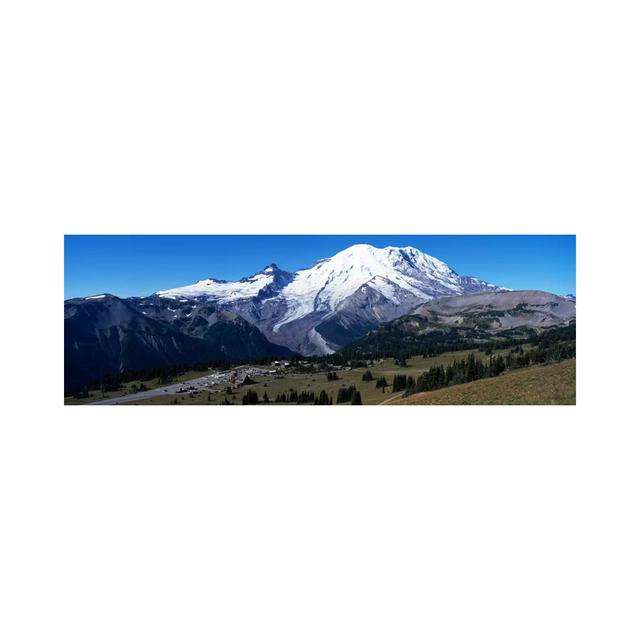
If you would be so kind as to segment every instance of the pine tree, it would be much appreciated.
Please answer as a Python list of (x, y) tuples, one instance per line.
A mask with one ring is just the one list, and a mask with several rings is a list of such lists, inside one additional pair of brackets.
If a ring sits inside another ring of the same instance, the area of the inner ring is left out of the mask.
[(353, 396), (357, 391), (355, 386), (352, 385), (348, 387), (342, 387), (338, 389), (337, 400), (337, 404), (352, 402)]
[(397, 374), (394, 377), (393, 382), (392, 389), (394, 393), (401, 391), (405, 389), (407, 385), (407, 375)]
[(252, 390), (248, 390), (242, 399), (242, 405), (253, 405), (258, 404), (258, 393)]
[(388, 384), (386, 380), (386, 377), (382, 376), (382, 377), (377, 379), (376, 382), (376, 388), (382, 388), (384, 392), (384, 388), (389, 385)]

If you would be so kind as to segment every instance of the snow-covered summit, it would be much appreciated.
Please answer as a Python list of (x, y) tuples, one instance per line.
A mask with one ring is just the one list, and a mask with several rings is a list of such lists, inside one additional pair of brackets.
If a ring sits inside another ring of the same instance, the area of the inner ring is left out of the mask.
[(186, 286), (163, 290), (156, 292), (158, 296), (172, 299), (183, 298), (199, 298), (203, 297), (223, 304), (255, 297), (267, 288), (280, 282), (284, 285), (290, 280), (291, 275), (279, 269), (276, 263), (268, 264), (263, 270), (251, 276), (243, 278), (237, 281), (228, 281), (208, 278)]
[(273, 328), (277, 331), (284, 324), (314, 311), (331, 312), (345, 299), (353, 294), (362, 286), (366, 284), (376, 289), (383, 286), (388, 292), (388, 282), (411, 293), (420, 299), (427, 300), (438, 294), (441, 289), (450, 295), (463, 292), (457, 280), (457, 274), (444, 263), (412, 247), (393, 247), (377, 248), (367, 244), (356, 244), (325, 260), (320, 261), (310, 268), (298, 271), (293, 281), (282, 290), (282, 296), (287, 302), (288, 311)]
[(234, 282), (228, 282), (210, 278), (182, 287), (158, 291), (156, 295), (168, 298), (182, 298), (205, 297), (216, 301), (225, 302), (253, 297), (274, 280), (271, 273), (261, 272), (250, 277)]
[(206, 297), (222, 304), (255, 297), (268, 286), (274, 296), (281, 296), (287, 303), (288, 311), (279, 321), (279, 325), (313, 311), (330, 311), (365, 283), (377, 290), (379, 286), (389, 293), (389, 283), (409, 292), (421, 299), (426, 300), (441, 295), (452, 295), (464, 293), (467, 281), (478, 283), (481, 288), (493, 289), (498, 288), (478, 280), (460, 276), (443, 262), (413, 247), (392, 247), (378, 248), (368, 244), (356, 244), (341, 251), (332, 257), (320, 260), (311, 267), (299, 270), (293, 274), (280, 270), (275, 263), (269, 264), (261, 272), (234, 282), (228, 282), (209, 278), (187, 286), (158, 291), (157, 295), (170, 298), (183, 297)]
[[(483, 290), (497, 290), (496, 286), (468, 276), (460, 276), (445, 263), (413, 247), (388, 247), (380, 248), (367, 244), (355, 244), (330, 257), (317, 261), (313, 266), (290, 273), (282, 270), (274, 263), (268, 265), (260, 272), (235, 282), (226, 282), (210, 278), (191, 285), (156, 292), (158, 296), (173, 299), (201, 298), (236, 310), (249, 320), (254, 321), (272, 338), (290, 341), (290, 334), (298, 331), (291, 324), (304, 325), (304, 334), (312, 338), (311, 329), (338, 312), (353, 298), (352, 304), (364, 304), (356, 294), (363, 287), (369, 292), (375, 292), (376, 304), (386, 305), (399, 315), (409, 308), (436, 297), (456, 295)], [(292, 348), (305, 349), (304, 345), (296, 344)], [(288, 337), (279, 337), (284, 330)]]

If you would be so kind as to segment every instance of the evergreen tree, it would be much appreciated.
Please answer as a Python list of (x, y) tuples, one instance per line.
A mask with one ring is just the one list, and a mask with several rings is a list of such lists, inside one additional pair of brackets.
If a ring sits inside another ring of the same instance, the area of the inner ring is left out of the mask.
[(315, 393), (311, 391), (302, 390), (297, 396), (297, 404), (307, 404), (315, 402)]
[(407, 385), (407, 376), (402, 374), (395, 374), (393, 380), (392, 389), (393, 393), (401, 391), (405, 389)]
[(314, 404), (317, 405), (328, 405), (330, 404), (329, 397), (325, 390), (322, 390), (317, 398), (315, 399)]
[(356, 387), (353, 384), (348, 387), (342, 387), (338, 390), (337, 399), (337, 404), (348, 403), (352, 401), (354, 395), (357, 391)]
[(242, 405), (257, 405), (259, 400), (257, 392), (252, 390), (248, 390), (245, 394), (242, 399)]

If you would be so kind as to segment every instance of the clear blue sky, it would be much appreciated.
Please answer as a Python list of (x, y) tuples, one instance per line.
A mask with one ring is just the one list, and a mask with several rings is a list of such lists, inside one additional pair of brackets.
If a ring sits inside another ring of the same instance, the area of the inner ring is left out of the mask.
[(541, 235), (503, 236), (475, 235), (396, 236), (392, 235), (362, 236), (313, 235), (305, 236), (200, 236), (86, 235), (82, 236), (65, 236), (65, 299), (109, 292), (122, 297), (147, 295), (161, 289), (185, 285), (209, 277), (227, 280), (234, 280), (251, 275), (274, 261), (280, 268), (291, 271), (312, 265), (316, 260), (330, 256), (353, 244), (366, 243), (379, 247), (392, 246), (412, 246), (442, 260), (461, 275), (472, 275), (501, 286), (514, 289), (540, 289), (563, 295), (575, 292), (575, 276), (576, 248), (575, 236)]

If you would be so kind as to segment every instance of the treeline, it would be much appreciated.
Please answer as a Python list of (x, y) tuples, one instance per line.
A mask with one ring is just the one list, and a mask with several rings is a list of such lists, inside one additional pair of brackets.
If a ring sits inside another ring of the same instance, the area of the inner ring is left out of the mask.
[(362, 405), (362, 401), (360, 392), (357, 389), (355, 385), (351, 385), (348, 387), (342, 387), (338, 389), (337, 398), (337, 404), (343, 404), (348, 403), (354, 405)]
[(158, 379), (160, 384), (169, 384), (177, 377), (190, 370), (205, 371), (209, 368), (222, 367), (221, 363), (208, 362), (202, 363), (157, 366), (115, 373), (105, 374), (84, 385), (70, 389), (65, 389), (65, 393), (72, 393), (77, 397), (87, 397), (90, 390), (98, 390), (106, 392), (119, 390), (123, 384), (134, 381), (146, 381)]
[[(114, 391), (118, 390), (123, 384), (137, 380), (144, 381), (159, 379), (160, 384), (170, 384), (177, 377), (189, 371), (224, 370), (240, 364), (250, 364), (258, 366), (268, 366), (276, 357), (274, 356), (262, 356), (249, 359), (237, 360), (226, 359), (222, 360), (210, 360), (148, 367), (104, 374), (83, 385), (72, 388), (66, 388), (64, 393), (74, 393), (78, 394), (87, 393), (91, 390)], [(290, 356), (288, 360), (294, 362), (303, 359), (303, 356)]]
[(392, 323), (379, 328), (376, 332), (351, 344), (336, 353), (321, 357), (331, 364), (357, 366), (365, 366), (366, 361), (385, 358), (393, 358), (399, 362), (414, 356), (433, 357), (443, 353), (474, 349), (505, 349), (527, 344), (540, 345), (572, 340), (576, 338), (576, 327), (575, 323), (566, 326), (547, 329), (541, 332), (523, 327), (501, 331), (493, 334), (481, 330), (448, 328), (421, 334), (408, 332)]
[(450, 365), (446, 366), (442, 365), (431, 368), (417, 377), (402, 375), (394, 375), (393, 386), (393, 392), (404, 391), (405, 396), (420, 392), (435, 390), (453, 385), (471, 382), (484, 378), (498, 376), (506, 371), (530, 366), (536, 364), (542, 364), (559, 361), (576, 357), (576, 344), (574, 339), (564, 342), (553, 342), (553, 340), (546, 340), (537, 347), (524, 351), (521, 346), (513, 349), (505, 356), (492, 356), (485, 362), (475, 357), (473, 353), (469, 354), (466, 359), (455, 361)]
[(571, 324), (563, 327), (556, 327), (548, 329), (541, 333), (535, 335), (528, 341), (529, 343), (543, 347), (547, 347), (562, 342), (575, 342), (576, 338), (576, 327), (575, 322)]
[(375, 332), (349, 345), (336, 354), (326, 356), (327, 360), (335, 364), (343, 364), (349, 361), (388, 358), (407, 358), (419, 355), (438, 355), (445, 352), (475, 348), (483, 341), (487, 341), (488, 337), (485, 332), (470, 330), (461, 330), (453, 328), (414, 334), (393, 325), (383, 326)]
[[(275, 403), (282, 404), (294, 404), (333, 405), (334, 401), (333, 396), (328, 394), (325, 390), (321, 390), (318, 395), (312, 391), (297, 391), (293, 389), (286, 393), (278, 393), (275, 398)], [(360, 393), (354, 385), (350, 385), (352, 386), (339, 388), (337, 393), (336, 404), (342, 404), (363, 405)], [(249, 390), (244, 395), (242, 399), (242, 405), (259, 404), (266, 404), (270, 402), (266, 392), (264, 394), (260, 403), (257, 392)]]
[(307, 360), (322, 369), (328, 365), (347, 366), (354, 368), (366, 368), (371, 361), (386, 358), (393, 358), (400, 366), (408, 358), (417, 356), (434, 357), (443, 353), (476, 349), (501, 349), (512, 348), (526, 344), (540, 345), (559, 341), (576, 340), (576, 323), (561, 327), (550, 328), (540, 332), (530, 328), (519, 328), (501, 331), (493, 334), (480, 330), (451, 328), (433, 331), (423, 334), (411, 334), (390, 323), (381, 327), (371, 335), (358, 340), (335, 353), (321, 356), (308, 356)]
[[(291, 390), (287, 393), (276, 394), (275, 403), (299, 404), (328, 405), (333, 405), (333, 397), (328, 395), (325, 390), (321, 390), (317, 396), (314, 391), (308, 391), (304, 390), (299, 392), (295, 390)], [(270, 403), (266, 391), (263, 397), (263, 403)], [(242, 404), (257, 404), (258, 402), (249, 401), (245, 402), (244, 397)], [(251, 395), (251, 400), (255, 399)], [(251, 393), (248, 392), (245, 397)], [(254, 391), (254, 396), (257, 396)]]
[(333, 404), (333, 398), (328, 396), (327, 392), (323, 390), (316, 396), (315, 392), (303, 390), (299, 392), (293, 389), (292, 389), (287, 393), (277, 394), (275, 402), (278, 403), (301, 404), (317, 404), (326, 405)]

